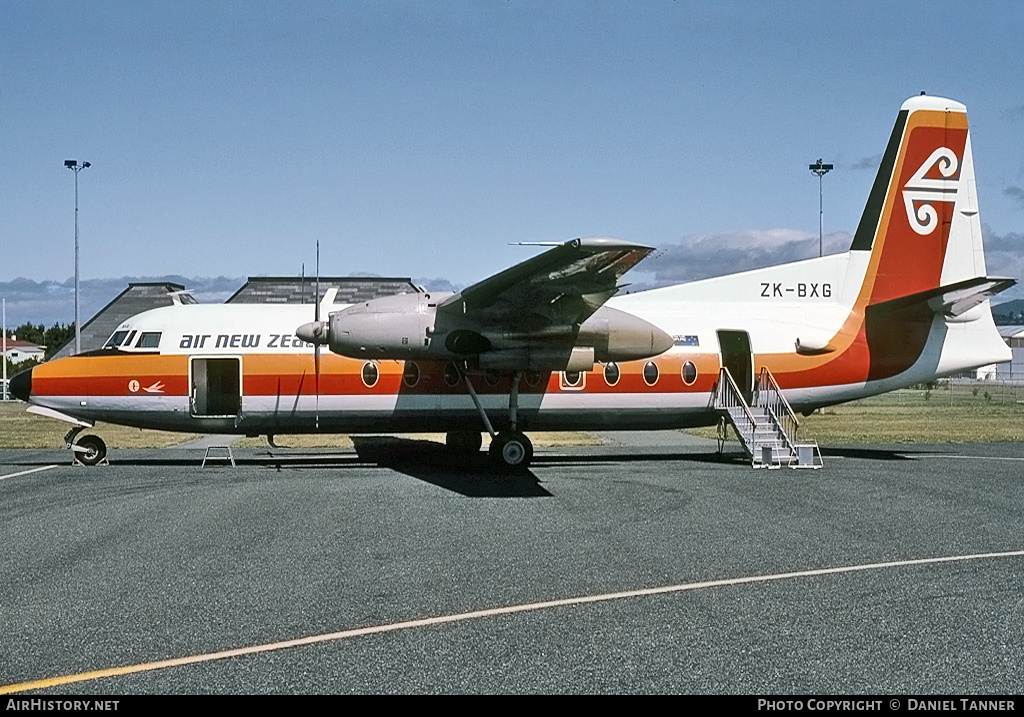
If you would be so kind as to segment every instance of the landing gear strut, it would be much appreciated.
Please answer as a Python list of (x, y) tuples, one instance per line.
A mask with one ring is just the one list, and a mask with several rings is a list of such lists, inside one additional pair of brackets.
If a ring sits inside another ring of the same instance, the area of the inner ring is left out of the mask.
[[(518, 430), (518, 395), (522, 372), (516, 371), (513, 376), (511, 390), (509, 396), (509, 431), (496, 432), (466, 372), (461, 366), (459, 372), (491, 438), (491, 442), (488, 453), (491, 460), (496, 466), (512, 469), (526, 469), (533, 458), (533, 447), (528, 437)], [(448, 434), (450, 446), (452, 434)], [(478, 444), (476, 450), (480, 449)]]

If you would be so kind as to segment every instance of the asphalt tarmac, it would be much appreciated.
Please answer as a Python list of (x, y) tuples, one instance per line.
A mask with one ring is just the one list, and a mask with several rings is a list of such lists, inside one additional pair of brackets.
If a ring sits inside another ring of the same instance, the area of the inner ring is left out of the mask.
[[(434, 444), (406, 439), (357, 439), (355, 451), (235, 450), (236, 468), (222, 461), (200, 470), (203, 449), (112, 451), (110, 467), (71, 467), (68, 451), (0, 450), (0, 613), (0, 686), (73, 675), (68, 683), (22, 686), (31, 693), (729, 693), (1020, 694), (1024, 686), (1024, 447), (1016, 444), (827, 447), (824, 470), (754, 470), (737, 455), (719, 460), (713, 443), (666, 434), (655, 440), (625, 436), (614, 446), (539, 449), (532, 469), (522, 476), (493, 473), (483, 461), (456, 463)], [(108, 677), (82, 674), (123, 667)]]

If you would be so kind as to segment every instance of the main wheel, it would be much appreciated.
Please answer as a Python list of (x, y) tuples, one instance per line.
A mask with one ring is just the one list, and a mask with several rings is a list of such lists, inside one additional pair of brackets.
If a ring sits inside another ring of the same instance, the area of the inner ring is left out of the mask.
[(446, 433), (446, 446), (448, 450), (457, 455), (472, 455), (478, 453), (482, 445), (482, 437), (480, 432), (462, 431), (454, 431)]
[(85, 465), (91, 466), (97, 464), (105, 458), (107, 453), (107, 448), (103, 440), (97, 436), (93, 435), (86, 435), (81, 437), (77, 440), (72, 448), (78, 461)]
[(533, 455), (533, 447), (531, 442), (522, 432), (504, 432), (497, 435), (491, 443), (489, 450), (489, 456), (498, 466), (513, 469), (525, 469), (531, 462)]

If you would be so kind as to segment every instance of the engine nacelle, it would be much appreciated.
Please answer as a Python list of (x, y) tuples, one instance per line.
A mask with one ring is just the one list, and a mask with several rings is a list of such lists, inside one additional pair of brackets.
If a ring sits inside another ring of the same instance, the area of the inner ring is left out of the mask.
[(438, 301), (447, 298), (448, 294), (415, 293), (383, 297), (351, 306), (344, 310), (331, 314), (329, 319), (328, 344), (331, 351), (342, 355), (359, 358), (390, 359), (409, 359), (426, 356), (431, 344), (430, 331), (433, 327)]
[(625, 312), (602, 306), (579, 327), (550, 325), (535, 330), (499, 328), (451, 313), (437, 316), (437, 307), (450, 293), (419, 293), (384, 297), (354, 305), (330, 315), (328, 321), (312, 322), (298, 328), (295, 333), (305, 341), (328, 346), (332, 352), (353, 358), (406, 360), (420, 358), (477, 360), (481, 368), (504, 370), (558, 370), (581, 371), (591, 370), (595, 362), (628, 361), (652, 357), (667, 351), (673, 344), (672, 337), (651, 323)]
[(295, 334), (307, 342), (328, 346), (332, 352), (348, 357), (370, 359), (404, 359), (419, 358), (426, 355), (431, 343), (429, 331), (433, 326), (437, 304), (451, 294), (450, 293), (414, 293), (383, 297), (360, 303), (331, 314), (327, 321), (311, 322), (300, 326)]
[(576, 345), (594, 347), (596, 360), (603, 362), (619, 362), (644, 359), (659, 355), (670, 349), (674, 342), (673, 337), (649, 322), (631, 314), (603, 305), (581, 325), (576, 341)]

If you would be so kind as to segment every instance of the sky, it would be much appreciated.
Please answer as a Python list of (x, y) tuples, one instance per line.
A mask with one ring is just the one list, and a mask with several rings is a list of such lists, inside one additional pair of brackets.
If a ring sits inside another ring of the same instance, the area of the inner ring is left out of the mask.
[[(0, 295), (17, 281), (67, 283), (74, 273), (74, 174), (63, 167), (65, 158), (93, 164), (78, 175), (82, 281), (127, 277), (236, 277), (312, 273), (319, 240), (322, 274), (432, 277), (463, 287), (529, 257), (538, 250), (509, 244), (608, 235), (655, 246), (660, 251), (635, 270), (638, 283), (687, 280), (817, 255), (819, 182), (807, 165), (820, 157), (836, 166), (823, 180), (825, 251), (847, 249), (901, 102), (922, 91), (955, 99), (968, 106), (990, 273), (1024, 279), (1024, 9), (1020, 2), (672, 2), (665, 0), (410, 2), (63, 2), (3, 0), (0, 14)], [(8, 302), (8, 323), (31, 319), (19, 304)], [(60, 316), (74, 317), (65, 292)]]

